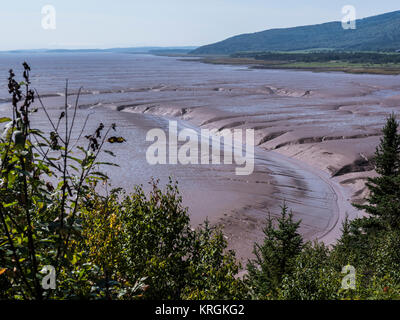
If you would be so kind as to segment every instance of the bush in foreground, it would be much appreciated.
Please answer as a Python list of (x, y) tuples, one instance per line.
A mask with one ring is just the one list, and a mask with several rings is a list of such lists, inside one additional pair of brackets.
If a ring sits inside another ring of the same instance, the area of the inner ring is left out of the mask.
[[(104, 150), (106, 143), (124, 143), (123, 137), (109, 136), (117, 127), (113, 124), (107, 129), (101, 123), (94, 132), (85, 136), (86, 145), (74, 147), (72, 140), (80, 90), (71, 116), (68, 109), (68, 86), (65, 92), (65, 107), (56, 121), (50, 118), (38, 94), (31, 91), (29, 77), (30, 67), (24, 62), (23, 82), (16, 82), (14, 73), (10, 70), (9, 91), (12, 96), (12, 118), (0, 118), (4, 126), (0, 142), (0, 299), (177, 299), (186, 298), (195, 299), (212, 298), (216, 299), (243, 298), (247, 295), (241, 280), (235, 278), (239, 268), (232, 252), (226, 252), (226, 243), (221, 232), (206, 225), (194, 231), (190, 228), (188, 212), (183, 206), (176, 184), (170, 182), (164, 191), (159, 188), (157, 182), (153, 182), (151, 191), (148, 195), (139, 186), (129, 195), (118, 189), (107, 192), (99, 192), (100, 187), (108, 184), (108, 177), (100, 171), (102, 166), (114, 164), (99, 162), (99, 154), (104, 151), (113, 156), (112, 151)], [(40, 101), (42, 111), (48, 118), (51, 132), (47, 133), (31, 127), (31, 115), (39, 110), (32, 106), (36, 98)], [(50, 289), (42, 287), (42, 270), (48, 273), (49, 267), (56, 276), (55, 288), (49, 280)]]

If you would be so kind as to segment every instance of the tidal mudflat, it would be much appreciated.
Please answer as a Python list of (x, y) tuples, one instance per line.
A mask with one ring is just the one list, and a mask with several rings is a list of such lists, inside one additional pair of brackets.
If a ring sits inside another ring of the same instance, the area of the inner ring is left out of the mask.
[[(319, 239), (331, 244), (339, 236), (341, 222), (347, 213), (351, 218), (360, 214), (349, 203), (360, 201), (366, 191), (364, 184), (367, 177), (374, 175), (371, 160), (387, 115), (393, 111), (399, 111), (400, 94), (399, 76), (377, 75), (358, 75), (338, 73), (315, 73), (302, 71), (249, 69), (244, 66), (211, 65), (169, 57), (108, 53), (86, 54), (38, 54), (29, 56), (4, 54), (0, 56), (0, 71), (6, 80), (8, 68), (19, 69), (18, 65), (26, 59), (31, 65), (33, 84), (41, 94), (52, 115), (57, 117), (63, 107), (65, 78), (69, 79), (71, 105), (79, 87), (83, 85), (77, 129), (90, 113), (90, 119), (87, 130), (92, 130), (100, 121), (106, 124), (117, 123), (120, 133), (128, 141), (122, 146), (114, 147), (119, 168), (109, 169), (113, 185), (129, 189), (138, 184), (146, 184), (152, 176), (167, 183), (169, 175), (178, 180), (184, 203), (188, 207), (194, 227), (208, 218), (211, 223), (222, 225), (229, 243), (243, 259), (250, 257), (253, 242), (261, 240), (263, 223), (268, 214), (276, 215), (283, 200), (293, 211), (296, 219), (302, 219), (301, 231), (306, 240)], [(146, 139), (146, 133), (153, 128), (167, 129), (169, 120), (177, 120), (179, 128), (208, 129), (255, 129), (255, 170), (250, 176), (236, 176), (234, 165), (150, 165), (146, 160), (146, 151), (150, 144)], [(0, 89), (0, 114), (7, 113), (8, 101), (6, 81), (2, 81)], [(34, 119), (36, 126), (44, 128), (48, 125), (41, 110)]]

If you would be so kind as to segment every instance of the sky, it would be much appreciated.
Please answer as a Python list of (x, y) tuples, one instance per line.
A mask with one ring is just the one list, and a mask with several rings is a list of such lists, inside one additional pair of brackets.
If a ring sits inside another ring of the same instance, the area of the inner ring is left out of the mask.
[[(346, 0), (342, 1), (332, 0), (180, 0), (27, 0), (11, 1), (1, 0), (0, 9), (0, 50), (59, 48), (75, 49), (80, 48), (101, 48), (147, 46), (198, 46), (216, 42), (238, 34), (255, 32), (273, 28), (290, 27), (342, 20), (342, 6), (352, 5), (356, 8), (357, 18), (361, 18), (392, 11), (400, 10), (400, 2), (396, 0)], [(47, 4), (56, 11), (54, 16), (51, 11), (41, 11)]]

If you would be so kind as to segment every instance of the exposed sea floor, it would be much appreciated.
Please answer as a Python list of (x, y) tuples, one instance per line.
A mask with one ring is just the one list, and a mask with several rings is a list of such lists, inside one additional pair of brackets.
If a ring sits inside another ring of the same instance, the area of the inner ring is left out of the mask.
[[(358, 214), (348, 203), (359, 200), (365, 192), (363, 181), (367, 176), (374, 175), (370, 160), (379, 140), (380, 130), (388, 113), (399, 110), (399, 76), (357, 75), (338, 73), (318, 73), (282, 70), (252, 70), (242, 66), (211, 65), (169, 57), (108, 53), (61, 54), (34, 54), (27, 56), (16, 54), (0, 54), (0, 76), (0, 116), (9, 112), (9, 99), (7, 88), (8, 69), (13, 68), (18, 76), (22, 62), (26, 60), (32, 66), (32, 85), (38, 90), (52, 117), (58, 117), (63, 108), (65, 80), (69, 81), (69, 103), (73, 105), (79, 87), (83, 87), (76, 126), (77, 133), (90, 113), (87, 131), (94, 130), (99, 122), (106, 124), (117, 123), (118, 133), (126, 138), (126, 144), (111, 147), (117, 155), (118, 168), (107, 168), (113, 185), (133, 190), (134, 185), (143, 184), (148, 191), (150, 177), (158, 178), (164, 185), (170, 176), (177, 180), (194, 227), (207, 218), (213, 223), (222, 225), (231, 248), (237, 250), (239, 257), (244, 259), (251, 256), (252, 242), (261, 240), (263, 222), (268, 214), (277, 215), (284, 200), (292, 210), (296, 219), (302, 219), (301, 230), (306, 240), (321, 239), (329, 243), (337, 239), (340, 222), (345, 211), (354, 217)], [(198, 131), (202, 128), (215, 129), (254, 129), (256, 137), (255, 170), (249, 177), (235, 175), (236, 164), (206, 165), (150, 165), (146, 159), (146, 151), (151, 144), (145, 140), (149, 129), (160, 128), (167, 132), (170, 119), (178, 122), (179, 129), (190, 128)], [(50, 126), (40, 109), (32, 124), (46, 130)]]

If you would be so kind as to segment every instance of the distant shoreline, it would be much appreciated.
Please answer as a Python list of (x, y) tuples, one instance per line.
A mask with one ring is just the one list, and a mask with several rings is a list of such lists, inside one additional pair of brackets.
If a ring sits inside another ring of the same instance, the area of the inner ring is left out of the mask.
[[(344, 65), (332, 62), (316, 63), (300, 62), (302, 63), (279, 63), (268, 61), (258, 60), (250, 58), (233, 58), (228, 56), (195, 56), (187, 55), (186, 58), (181, 61), (195, 61), (209, 64), (226, 65), (240, 65), (247, 66), (252, 69), (267, 69), (290, 70), (321, 72), (341, 72), (355, 74), (366, 74), (389, 75), (400, 75), (400, 64), (396, 65), (386, 66), (378, 65), (366, 66), (362, 64)], [(184, 56), (180, 55), (178, 56), (182, 58)], [(194, 59), (186, 59), (191, 57)], [(193, 58), (197, 57), (197, 59)]]

